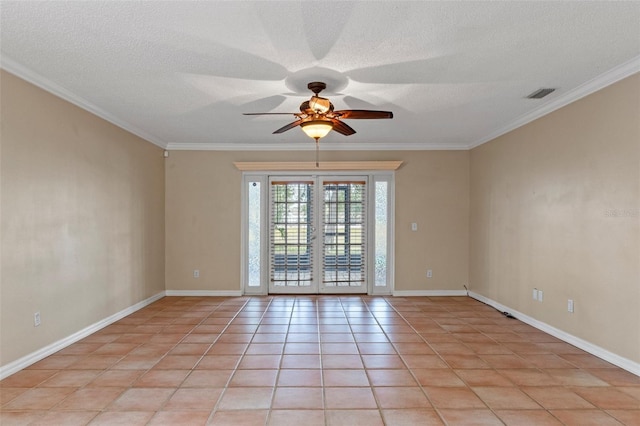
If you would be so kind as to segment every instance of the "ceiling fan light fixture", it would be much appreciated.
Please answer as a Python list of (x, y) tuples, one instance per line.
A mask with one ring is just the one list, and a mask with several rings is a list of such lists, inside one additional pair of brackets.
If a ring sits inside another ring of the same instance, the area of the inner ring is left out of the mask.
[(320, 138), (324, 137), (332, 130), (342, 135), (347, 136), (355, 134), (357, 132), (341, 120), (344, 119), (388, 119), (393, 118), (393, 113), (389, 111), (365, 110), (342, 110), (334, 111), (334, 106), (329, 99), (318, 96), (319, 93), (326, 88), (326, 84), (322, 82), (310, 82), (307, 87), (315, 94), (309, 100), (301, 103), (299, 109), (300, 113), (244, 113), (244, 115), (294, 115), (296, 120), (274, 131), (273, 134), (279, 134), (298, 126), (310, 137), (316, 141), (316, 145)]
[(333, 126), (331, 122), (323, 120), (312, 120), (300, 124), (301, 127), (305, 134), (311, 138), (317, 140), (324, 137), (332, 130)]

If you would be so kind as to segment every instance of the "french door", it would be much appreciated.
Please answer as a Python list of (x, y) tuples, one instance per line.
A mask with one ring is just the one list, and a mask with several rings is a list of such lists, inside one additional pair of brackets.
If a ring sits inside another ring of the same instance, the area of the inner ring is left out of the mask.
[(312, 174), (255, 172), (243, 172), (241, 277), (243, 294), (262, 295), (272, 293), (363, 293), (381, 295), (392, 294), (394, 270), (394, 176), (392, 171), (383, 170), (365, 173), (339, 172), (316, 172)]
[(269, 176), (269, 191), (269, 293), (367, 293), (367, 176)]

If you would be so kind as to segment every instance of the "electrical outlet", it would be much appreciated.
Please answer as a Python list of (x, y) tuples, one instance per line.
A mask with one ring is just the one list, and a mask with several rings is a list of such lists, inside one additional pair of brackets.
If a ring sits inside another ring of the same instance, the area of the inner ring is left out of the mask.
[(412, 223), (411, 226), (411, 230), (413, 231), (417, 231), (418, 229), (418, 224), (416, 223)]
[(568, 299), (568, 301), (567, 308), (569, 313), (574, 313), (574, 301), (572, 299)]
[(427, 278), (432, 278), (433, 274), (431, 269), (428, 269), (426, 274)]
[(541, 302), (543, 301), (543, 292), (542, 290), (538, 290), (538, 301)]
[(198, 269), (194, 269), (196, 270), (193, 270), (193, 277), (195, 278), (199, 278), (200, 274), (200, 271)]
[(41, 322), (41, 319), (40, 312), (35, 312), (34, 315), (34, 327), (36, 327), (40, 326)]

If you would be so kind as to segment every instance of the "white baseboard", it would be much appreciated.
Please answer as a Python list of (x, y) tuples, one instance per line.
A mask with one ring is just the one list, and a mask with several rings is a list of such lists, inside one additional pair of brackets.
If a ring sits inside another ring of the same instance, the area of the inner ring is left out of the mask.
[(400, 297), (423, 296), (466, 296), (467, 292), (464, 290), (397, 290), (393, 292), (393, 297)]
[(580, 338), (565, 332), (552, 326), (501, 304), (493, 300), (471, 291), (469, 291), (469, 296), (473, 298), (497, 309), (501, 312), (508, 312), (519, 320), (551, 335), (561, 340), (585, 351), (604, 360), (636, 375), (640, 376), (640, 364), (611, 352)]
[(242, 296), (242, 292), (239, 290), (235, 291), (235, 290), (220, 291), (216, 290), (166, 290), (165, 293), (166, 296), (200, 297), (204, 296), (231, 297), (237, 297)]
[(89, 326), (73, 334), (44, 347), (19, 359), (0, 367), (0, 380), (5, 378), (51, 355), (117, 321), (149, 305), (165, 296), (165, 292), (163, 291), (112, 315)]

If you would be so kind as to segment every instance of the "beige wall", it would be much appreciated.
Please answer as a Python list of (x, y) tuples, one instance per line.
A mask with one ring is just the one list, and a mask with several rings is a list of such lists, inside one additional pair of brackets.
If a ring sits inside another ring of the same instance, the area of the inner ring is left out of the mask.
[[(233, 161), (314, 161), (312, 151), (290, 152), (172, 151), (166, 165), (166, 290), (200, 290), (239, 291), (240, 283), (241, 173), (233, 165)], [(396, 290), (462, 290), (468, 279), (469, 152), (465, 151), (401, 151), (353, 152), (321, 152), (321, 161), (372, 160), (403, 160), (405, 164), (396, 172)], [(426, 270), (429, 266), (433, 271), (433, 279), (426, 280)], [(411, 232), (411, 222), (419, 223), (419, 231)], [(193, 278), (193, 269), (200, 269), (200, 278)]]
[[(1, 75), (1, 227), (2, 243), (0, 307), (0, 364), (4, 365), (44, 347), (164, 290), (164, 162), (161, 149), (3, 71)], [(41, 313), (42, 325), (34, 328), (33, 315), (37, 310)]]
[[(532, 317), (636, 362), (640, 361), (640, 76), (635, 75), (587, 97), (471, 151), (470, 282), (472, 290)], [(544, 302), (532, 301), (533, 287), (544, 290)], [(567, 299), (575, 300), (575, 314), (567, 313)]]

